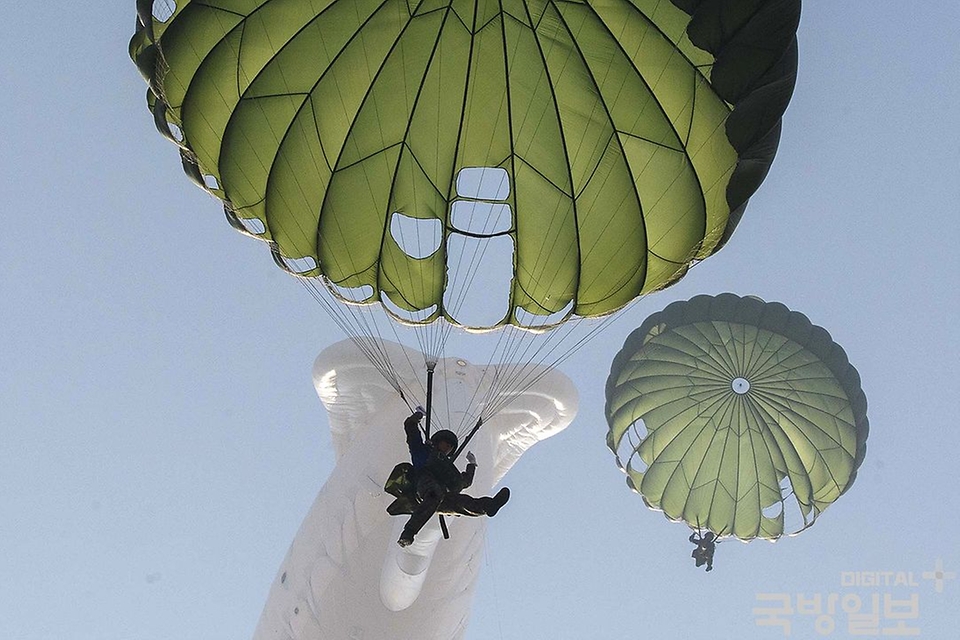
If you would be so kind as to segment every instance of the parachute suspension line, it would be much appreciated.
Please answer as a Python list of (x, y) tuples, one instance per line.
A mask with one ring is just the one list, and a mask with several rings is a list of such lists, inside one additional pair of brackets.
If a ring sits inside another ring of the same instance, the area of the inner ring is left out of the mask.
[[(497, 341), (490, 358), (490, 367), (485, 368), (480, 383), (475, 390), (470, 406), (481, 407), (480, 417), (489, 419), (499, 410), (490, 404), (493, 398), (510, 391), (516, 390), (514, 385), (518, 377), (515, 371), (531, 370), (531, 363), (525, 364), (526, 358), (521, 356), (518, 363), (514, 358), (519, 354), (528, 351), (536, 341), (530, 333), (513, 325), (506, 325), (500, 329)], [(491, 382), (487, 385), (482, 384), (488, 376), (492, 376)], [(481, 391), (485, 386), (487, 390), (481, 395)], [(459, 428), (464, 428), (462, 422)], [(464, 416), (464, 421), (469, 417)]]
[[(520, 338), (527, 337), (524, 331), (510, 324), (501, 330), (497, 343), (491, 356), (491, 366), (486, 368), (470, 402), (470, 406), (480, 407), (480, 421), (492, 417), (514, 397), (527, 389), (516, 382), (523, 377), (517, 373), (526, 370), (530, 374), (532, 369), (536, 369), (536, 363), (515, 362), (512, 357), (520, 352)], [(483, 384), (488, 375), (492, 377), (488, 385)], [(550, 371), (541, 371), (541, 377)], [(500, 398), (497, 403), (492, 402), (494, 398)], [(458, 429), (464, 428), (462, 422)], [(485, 391), (481, 394), (481, 390), (485, 386)], [(532, 380), (530, 385), (537, 381)]]
[[(335, 299), (328, 287), (318, 285), (315, 279), (300, 276), (299, 280), (317, 302), (381, 375), (396, 391), (410, 410), (420, 403), (419, 398), (423, 398), (424, 387), (414, 388), (405, 382), (406, 378), (398, 373), (397, 364), (385, 347), (385, 333), (380, 325), (384, 322), (390, 329), (397, 344), (407, 342), (399, 335), (398, 324), (384, 316), (381, 322), (377, 321), (380, 310), (342, 303)], [(435, 369), (437, 358), (421, 348), (426, 360), (419, 364), (413, 363), (405, 349), (403, 353), (410, 370), (416, 370), (425, 365), (430, 373)], [(431, 425), (443, 425), (432, 409), (432, 398), (425, 401)], [(423, 330), (430, 325), (408, 327), (418, 339), (422, 339)], [(427, 390), (431, 395), (432, 381), (427, 384)], [(373, 308), (377, 305), (366, 305)]]
[(433, 397), (433, 388), (435, 363), (428, 364), (427, 371), (426, 405), (425, 436), (426, 440), (430, 438), (431, 430), (431, 424)]
[[(489, 417), (499, 411), (515, 397), (530, 388), (562, 360), (569, 356), (573, 352), (561, 353), (559, 357), (554, 355), (573, 331), (574, 327), (581, 319), (573, 317), (535, 338), (531, 338), (531, 331), (511, 324), (503, 330), (496, 346), (493, 361), (497, 364), (493, 382), (490, 386), (482, 404), (484, 408), (483, 414)], [(556, 248), (543, 246), (535, 262), (540, 264), (545, 253)], [(496, 404), (491, 404), (492, 398), (498, 398)], [(567, 252), (571, 253), (576, 250), (568, 247)]]
[[(548, 361), (544, 353), (544, 344), (535, 349), (531, 355), (531, 341), (522, 340), (522, 330), (512, 327), (500, 355), (495, 380), (491, 385), (484, 402), (484, 415), (491, 416), (497, 413), (505, 407), (514, 399), (530, 388), (544, 376), (556, 365)], [(556, 333), (541, 342), (548, 342), (560, 334)], [(563, 332), (569, 332), (569, 327), (565, 327)]]
[[(498, 370), (499, 379), (488, 391), (482, 414), (488, 419), (511, 404), (515, 399), (538, 383), (555, 368), (571, 357), (604, 330), (622, 314), (618, 312), (594, 320), (583, 318), (573, 318), (550, 331), (540, 345), (530, 354), (531, 346), (523, 349), (506, 347), (502, 354), (502, 360), (505, 370), (502, 376)], [(506, 361), (507, 353), (522, 353), (521, 362), (529, 355), (528, 365)], [(511, 337), (515, 341), (521, 341), (523, 330), (511, 326), (516, 336)], [(628, 310), (637, 304), (644, 296), (639, 296), (628, 303), (623, 310)], [(589, 329), (584, 329), (581, 325), (590, 325)], [(576, 336), (579, 331), (582, 335)], [(506, 390), (512, 391), (509, 395)]]
[(463, 439), (451, 459), (455, 460), (466, 447), (484, 423), (483, 417), (479, 418), (474, 426), (471, 430)]
[[(484, 295), (476, 283), (479, 275), (483, 272), (484, 259), (492, 249), (490, 242), (478, 242), (455, 253), (455, 260), (448, 263), (449, 279), (458, 285), (454, 288), (448, 289), (443, 301), (446, 313), (453, 321), (443, 317), (424, 327), (418, 327), (418, 341), (421, 330), (427, 336), (421, 343), (422, 351), (435, 359), (439, 360), (443, 354), (448, 340), (457, 327), (457, 321), (461, 319), (461, 312), (472, 293)], [(468, 200), (458, 200), (462, 206), (467, 205), (471, 228), (484, 233), (492, 230), (496, 218), (493, 210), (482, 206), (492, 204), (482, 200)], [(470, 416), (465, 414), (459, 427), (450, 426), (459, 433)], [(476, 389), (470, 406), (476, 407), (475, 400), (479, 389)], [(479, 223), (473, 220), (480, 217)], [(445, 384), (450, 381), (445, 377)]]
[(412, 389), (403, 389), (402, 380), (384, 347), (384, 340), (378, 324), (362, 309), (355, 309), (350, 305), (344, 304), (332, 299), (330, 290), (322, 290), (314, 279), (301, 276), (297, 278), (318, 304), (325, 310), (327, 314), (350, 339), (387, 382), (393, 387), (409, 406), (411, 402), (407, 399), (412, 395)]
[[(481, 410), (481, 416), (492, 417), (498, 411), (491, 405), (492, 400), (510, 389), (509, 384), (503, 383), (504, 377), (509, 378), (507, 368), (517, 365), (512, 363), (509, 355), (513, 350), (504, 345), (511, 343), (511, 338), (517, 331), (516, 327), (510, 325), (504, 329), (499, 337), (491, 360), (494, 365), (492, 374), (493, 378), (479, 403)], [(483, 375), (486, 376), (486, 370)]]
[[(341, 330), (351, 339), (358, 348), (388, 381), (392, 383), (394, 377), (391, 373), (389, 363), (370, 336), (365, 336), (355, 328), (358, 324), (354, 318), (348, 313), (339, 310), (334, 301), (329, 300), (324, 292), (320, 291), (313, 281), (305, 277), (296, 278)], [(355, 322), (352, 327), (350, 322), (352, 318)]]
[[(435, 367), (438, 361), (442, 360), (447, 340), (451, 334), (453, 327), (445, 318), (441, 317), (427, 325), (421, 325), (414, 328), (414, 332), (418, 337), (421, 342), (421, 350), (425, 357), (425, 364), (428, 370)], [(421, 333), (423, 337), (421, 341)]]
[(541, 378), (548, 373), (549, 369), (542, 369), (545, 359), (541, 355), (545, 344), (560, 335), (561, 329), (569, 331), (569, 327), (556, 328), (551, 334), (538, 337), (528, 335), (525, 331), (514, 326), (510, 326), (505, 329), (496, 347), (494, 360), (497, 364), (493, 379), (482, 402), (484, 416), (490, 417), (498, 412), (513, 398), (527, 390)]

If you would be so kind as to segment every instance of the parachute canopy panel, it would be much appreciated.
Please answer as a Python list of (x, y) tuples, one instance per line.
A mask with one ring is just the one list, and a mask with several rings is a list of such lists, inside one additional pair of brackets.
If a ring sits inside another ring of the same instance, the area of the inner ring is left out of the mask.
[(868, 427), (866, 404), (858, 373), (825, 329), (812, 324), (805, 316), (778, 303), (767, 303), (757, 298), (723, 294), (674, 303), (650, 317), (628, 337), (612, 365), (606, 388), (607, 442), (631, 486), (651, 508), (663, 511), (668, 518), (744, 540), (756, 538), (774, 539), (807, 527), (852, 485), (865, 454)]
[[(729, 238), (746, 203), (773, 161), (783, 114), (794, 85), (800, 0), (719, 0), (712, 2), (644, 0), (588, 0), (577, 2), (436, 0), (422, 3), (388, 0), (139, 0), (139, 26), (129, 50), (150, 86), (148, 101), (161, 132), (179, 145), (187, 174), (222, 201), (235, 227), (269, 242), (279, 263), (306, 277), (324, 277), (335, 290), (365, 290), (428, 323), (440, 317), (459, 322), (449, 303), (464, 297), (446, 290), (461, 281), (450, 271), (476, 268), (472, 256), (447, 255), (465, 245), (483, 253), (486, 241), (507, 235), (512, 273), (501, 296), (508, 304), (493, 324), (522, 324), (525, 316), (600, 316), (616, 310), (640, 295), (670, 285), (694, 262), (713, 254)], [(450, 241), (467, 233), (452, 220), (454, 206), (472, 210), (498, 216), (495, 224), (469, 223), (498, 231), (470, 235), (479, 242)], [(396, 218), (430, 221), (427, 233), (398, 237)]]

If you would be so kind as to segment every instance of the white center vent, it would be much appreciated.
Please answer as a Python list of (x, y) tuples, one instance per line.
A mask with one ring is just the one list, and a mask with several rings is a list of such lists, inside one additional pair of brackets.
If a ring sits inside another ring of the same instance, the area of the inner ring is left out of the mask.
[(461, 169), (457, 175), (456, 188), (458, 199), (451, 204), (447, 242), (447, 260), (448, 280), (444, 298), (445, 308), (457, 322), (470, 327), (486, 327), (494, 325), (509, 315), (511, 289), (514, 273), (515, 241), (510, 232), (515, 228), (512, 209), (506, 201), (511, 193), (509, 174), (500, 167), (473, 167)]
[(459, 197), (479, 200), (498, 201), (504, 201), (510, 196), (509, 174), (505, 169), (497, 167), (472, 167), (462, 169), (458, 174), (456, 182), (456, 190)]

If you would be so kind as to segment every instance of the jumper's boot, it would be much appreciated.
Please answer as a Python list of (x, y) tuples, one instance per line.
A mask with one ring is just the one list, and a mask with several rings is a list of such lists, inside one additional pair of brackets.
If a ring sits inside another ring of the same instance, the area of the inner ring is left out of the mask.
[(510, 495), (510, 491), (507, 487), (503, 487), (494, 497), (485, 499), (485, 514), (490, 517), (495, 516), (500, 509), (509, 499)]

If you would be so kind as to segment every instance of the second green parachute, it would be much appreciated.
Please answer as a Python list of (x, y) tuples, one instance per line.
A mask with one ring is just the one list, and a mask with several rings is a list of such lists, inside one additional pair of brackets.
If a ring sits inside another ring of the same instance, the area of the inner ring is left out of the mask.
[(773, 539), (807, 528), (852, 485), (865, 454), (868, 429), (865, 398), (858, 373), (826, 330), (813, 324), (803, 315), (780, 304), (724, 293), (674, 303), (650, 317), (629, 336), (614, 361), (607, 383), (608, 444), (631, 485), (650, 507), (692, 527), (746, 540), (757, 538)]

